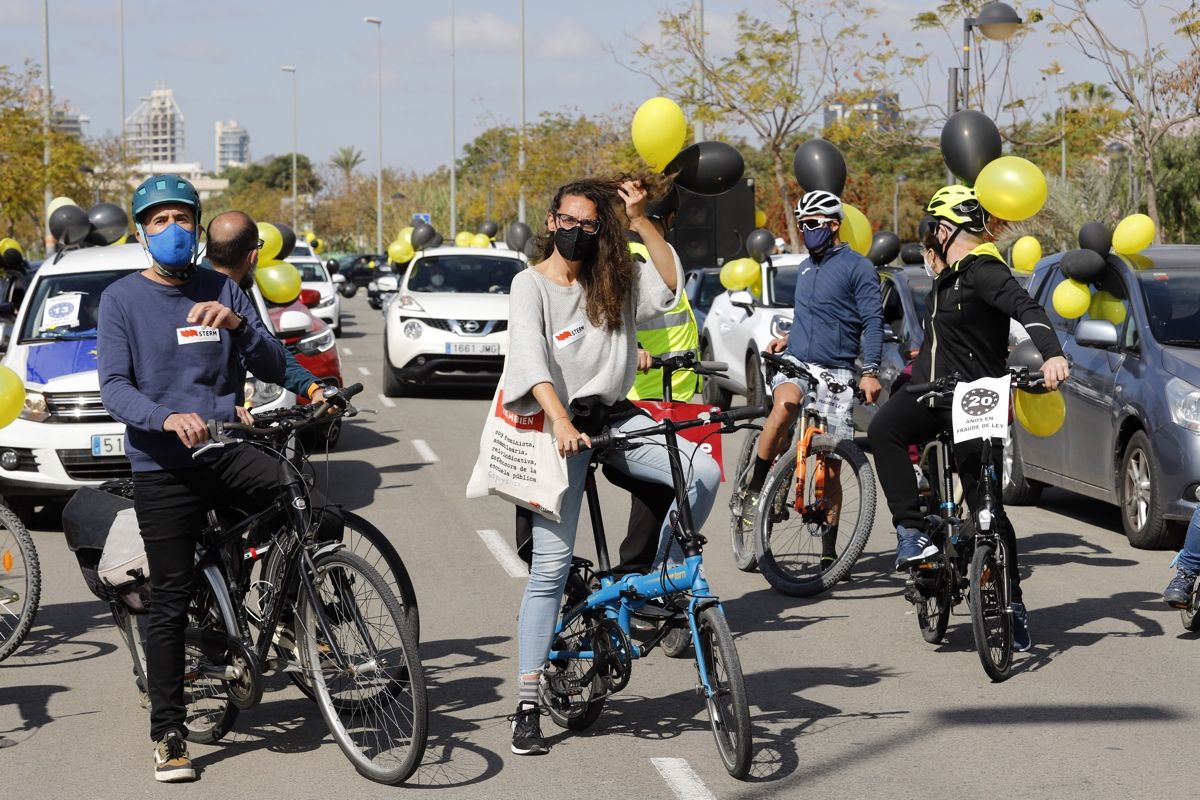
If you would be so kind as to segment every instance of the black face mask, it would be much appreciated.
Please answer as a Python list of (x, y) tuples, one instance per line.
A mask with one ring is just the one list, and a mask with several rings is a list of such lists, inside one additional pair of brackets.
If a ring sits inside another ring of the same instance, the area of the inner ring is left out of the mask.
[(598, 245), (597, 234), (588, 234), (582, 230), (581, 225), (569, 230), (558, 228), (554, 233), (553, 239), (556, 248), (562, 257), (568, 261), (574, 262), (587, 260), (595, 253)]

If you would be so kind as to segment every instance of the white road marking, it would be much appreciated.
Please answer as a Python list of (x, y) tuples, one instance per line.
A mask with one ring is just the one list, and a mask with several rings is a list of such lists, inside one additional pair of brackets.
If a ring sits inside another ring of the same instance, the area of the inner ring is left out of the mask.
[(714, 796), (707, 788), (685, 759), (679, 758), (651, 758), (650, 761), (660, 774), (678, 800), (716, 800)]
[(378, 398), (383, 405), (390, 408), (395, 408), (397, 404), (395, 403), (393, 399), (382, 394), (378, 394)]
[(527, 578), (529, 574), (528, 568), (515, 553), (497, 530), (477, 530), (478, 534), (500, 564), (511, 577), (518, 578)]
[(358, 366), (357, 368), (363, 376), (370, 376), (371, 374), (370, 370), (366, 367), (362, 366)]
[(428, 463), (438, 462), (439, 458), (425, 440), (412, 440), (412, 444), (422, 458)]
[(348, 347), (342, 347), (341, 350), (342, 353), (347, 356), (353, 356), (353, 351)]

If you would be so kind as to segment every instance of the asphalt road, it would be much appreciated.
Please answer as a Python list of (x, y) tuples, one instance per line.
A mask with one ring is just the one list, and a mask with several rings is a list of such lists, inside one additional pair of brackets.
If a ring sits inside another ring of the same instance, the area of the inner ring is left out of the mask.
[[(936, 648), (923, 642), (899, 577), (888, 572), (895, 541), (883, 509), (852, 581), (813, 601), (776, 595), (759, 575), (737, 572), (727, 549), (726, 485), (708, 525), (707, 575), (724, 603), (744, 666), (755, 731), (755, 765), (747, 782), (729, 779), (720, 764), (695, 685), (693, 662), (655, 654), (636, 664), (629, 687), (609, 701), (598, 724), (586, 734), (567, 734), (544, 721), (554, 749), (544, 758), (511, 756), (507, 717), (515, 706), (515, 621), (524, 581), (511, 575), (478, 532), (494, 530), (511, 543), (512, 508), (498, 500), (463, 500), (490, 392), (449, 391), (418, 398), (381, 398), (382, 320), (361, 294), (346, 304), (342, 355), (345, 378), (368, 386), (359, 405), (377, 410), (351, 422), (329, 463), (330, 495), (387, 530), (412, 572), (422, 611), (422, 652), (431, 686), (430, 744), (424, 765), (405, 788), (380, 787), (357, 776), (329, 737), (315, 707), (282, 680), (275, 680), (259, 708), (242, 714), (234, 732), (219, 745), (190, 747), (202, 777), (198, 784), (161, 788), (153, 782), (147, 712), (139, 706), (126, 655), (104, 605), (89, 595), (52, 514), (35, 527), (45, 586), (37, 625), (20, 651), (0, 666), (0, 774), (8, 797), (390, 797), (423, 789), (431, 796), (478, 798), (627, 795), (648, 798), (838, 798), (1159, 797), (1191, 790), (1189, 743), (1200, 708), (1193, 680), (1195, 639), (1158, 597), (1170, 575), (1170, 554), (1133, 550), (1121, 534), (1116, 509), (1065, 492), (1047, 491), (1041, 507), (1011, 510), (1019, 533), (1035, 647), (1017, 658), (1016, 674), (1004, 684), (990, 684), (977, 661), (967, 617), (952, 617), (949, 640)], [(622, 497), (605, 490), (614, 543), (627, 511)], [(592, 550), (585, 525), (580, 551)]]

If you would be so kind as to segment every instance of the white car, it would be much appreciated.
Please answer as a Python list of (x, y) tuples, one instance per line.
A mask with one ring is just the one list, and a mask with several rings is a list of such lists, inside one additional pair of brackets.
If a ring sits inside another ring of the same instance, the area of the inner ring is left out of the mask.
[(444, 247), (420, 252), (409, 264), (399, 283), (397, 296), (385, 307), (384, 389), (388, 396), (400, 396), (415, 387), (437, 384), (494, 384), (501, 374), (508, 341), (509, 294), (512, 280), (527, 265), (524, 255), (509, 250)]
[[(111, 282), (148, 266), (146, 257), (139, 243), (68, 251), (56, 264), (48, 260), (34, 275), (15, 321), (13, 336), (1, 363), (15, 371), (25, 384), (26, 400), (19, 418), (0, 431), (0, 494), (12, 498), (67, 494), (82, 486), (130, 475), (130, 465), (124, 455), (124, 424), (114, 421), (102, 405), (96, 361), (96, 324), (101, 293)], [(256, 410), (294, 404), (295, 396), (278, 386), (247, 378), (246, 395), (254, 400)], [(265, 305), (255, 289), (254, 295), (260, 315), (271, 328)]]
[(320, 301), (311, 308), (313, 315), (325, 321), (333, 330), (335, 335), (341, 335), (340, 318), (340, 295), (337, 290), (337, 285), (324, 264), (319, 258), (311, 254), (311, 250), (305, 245), (308, 255), (294, 253), (286, 259), (301, 273), (302, 289), (313, 289), (320, 294)]
[(760, 352), (771, 339), (787, 335), (793, 319), (795, 286), (799, 267), (808, 260), (808, 255), (777, 255), (762, 266), (762, 298), (756, 298), (747, 290), (722, 293), (713, 300), (706, 316), (700, 338), (702, 359), (723, 362), (729, 366), (725, 377), (713, 377), (705, 381), (703, 390), (704, 402), (728, 408), (733, 394), (745, 395), (748, 405), (765, 402), (766, 396)]

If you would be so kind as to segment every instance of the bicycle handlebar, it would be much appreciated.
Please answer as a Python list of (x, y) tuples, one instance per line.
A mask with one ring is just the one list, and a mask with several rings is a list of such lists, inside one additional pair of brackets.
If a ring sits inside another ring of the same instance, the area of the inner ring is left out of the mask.
[[(591, 437), (591, 449), (609, 448), (632, 439), (652, 436), (672, 430), (679, 430), (711, 424), (723, 425), (722, 432), (731, 432), (733, 423), (743, 420), (754, 419), (764, 416), (768, 410), (765, 406), (747, 406), (727, 411), (715, 411), (705, 412), (695, 419), (675, 422), (671, 421), (630, 432), (612, 431)], [(586, 443), (580, 440), (580, 448), (586, 448)]]
[(651, 368), (668, 369), (672, 371), (689, 370), (699, 375), (720, 375), (728, 370), (728, 365), (723, 362), (697, 360), (695, 351), (689, 351), (680, 355), (667, 357), (656, 356), (652, 358)]
[[(326, 400), (306, 407), (297, 406), (272, 412), (252, 424), (211, 419), (207, 423), (210, 441), (195, 450), (193, 458), (212, 448), (222, 447), (238, 440), (228, 434), (232, 432), (244, 433), (249, 438), (264, 440), (281, 438), (281, 434), (288, 435), (318, 422), (323, 422), (330, 405)], [(360, 382), (341, 389), (339, 393), (347, 402), (339, 415), (355, 412), (348, 401), (365, 389)]]
[[(821, 381), (820, 377), (814, 376), (810, 370), (802, 364), (791, 361), (768, 351), (761, 351), (760, 355), (764, 361), (795, 378), (807, 381), (811, 387), (817, 387)], [(864, 399), (864, 395), (857, 387), (857, 382), (852, 379), (845, 385), (832, 380), (825, 380), (832, 392), (838, 394), (846, 388), (854, 389), (854, 396), (860, 400)]]
[[(955, 373), (932, 382), (914, 384), (910, 383), (904, 386), (904, 391), (912, 394), (941, 396), (947, 394), (952, 393), (955, 387), (962, 380), (959, 373)], [(1027, 371), (1022, 368), (1020, 371), (1010, 372), (1013, 388), (1023, 389), (1038, 388), (1042, 386), (1044, 382), (1043, 372), (1039, 371)]]

